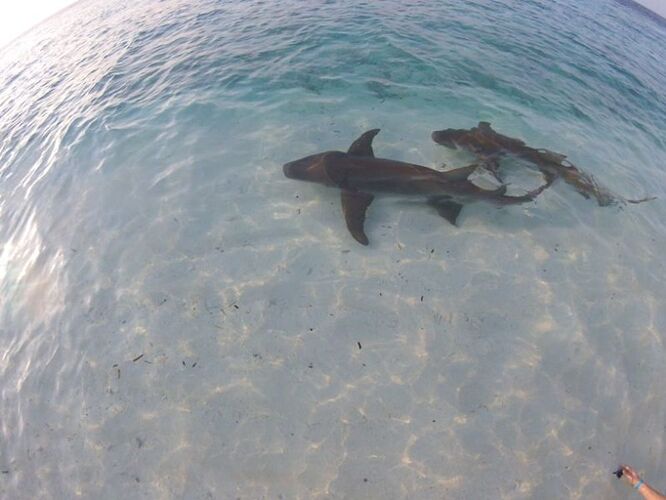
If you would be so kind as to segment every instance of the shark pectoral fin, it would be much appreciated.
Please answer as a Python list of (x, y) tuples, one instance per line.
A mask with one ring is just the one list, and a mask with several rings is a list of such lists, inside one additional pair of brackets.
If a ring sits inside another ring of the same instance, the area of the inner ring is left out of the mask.
[(429, 204), (436, 208), (439, 215), (443, 217), (453, 225), (457, 225), (456, 222), (459, 215), (463, 207), (463, 205), (452, 201), (448, 201), (436, 199), (429, 201)]
[(347, 190), (341, 190), (341, 197), (342, 207), (347, 227), (354, 239), (363, 245), (368, 245), (369, 241), (364, 231), (364, 223), (367, 209), (375, 197), (369, 193)]
[(457, 181), (461, 180), (465, 180), (480, 166), (477, 164), (472, 164), (467, 166), (447, 171), (441, 173), (449, 180)]
[(348, 150), (348, 154), (352, 155), (361, 156), (365, 156), (374, 157), (374, 153), (372, 147), (372, 143), (374, 138), (380, 131), (380, 129), (372, 129), (364, 133), (352, 143)]

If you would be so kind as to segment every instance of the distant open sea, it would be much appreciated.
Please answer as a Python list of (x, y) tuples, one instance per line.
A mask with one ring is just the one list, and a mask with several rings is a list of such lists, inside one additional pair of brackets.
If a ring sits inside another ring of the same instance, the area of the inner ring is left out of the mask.
[[(494, 499), (627, 498), (631, 491), (610, 474), (621, 463), (630, 463), (652, 484), (666, 491), (666, 391), (666, 21), (629, 2), (609, 0), (329, 1), (93, 0), (76, 3), (0, 50), (0, 497), (10, 499)], [(628, 198), (658, 197), (640, 205), (601, 207), (558, 182), (531, 203), (498, 208), (481, 203), (465, 206), (456, 228), (423, 205), (379, 198), (367, 213), (368, 248), (357, 244), (346, 230), (337, 190), (284, 178), (281, 164), (322, 150), (345, 150), (365, 129), (382, 128), (374, 143), (375, 155), (438, 168), (466, 165), (471, 157), (431, 142), (432, 130), (472, 127), (487, 120), (499, 132), (560, 153), (611, 190)]]

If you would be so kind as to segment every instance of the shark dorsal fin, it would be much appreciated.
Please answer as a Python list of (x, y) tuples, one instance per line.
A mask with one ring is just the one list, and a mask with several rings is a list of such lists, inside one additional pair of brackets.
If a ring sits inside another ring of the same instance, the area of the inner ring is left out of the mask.
[(477, 126), (478, 128), (484, 132), (494, 132), (494, 130), (492, 128), (490, 123), (485, 121), (480, 121)]
[(465, 180), (480, 166), (477, 164), (472, 164), (467, 166), (447, 171), (441, 172), (447, 179), (455, 181), (460, 181)]
[(347, 227), (354, 239), (363, 245), (368, 245), (369, 241), (364, 231), (364, 225), (366, 210), (373, 200), (374, 196), (368, 193), (343, 189), (341, 192), (341, 197), (342, 207)]
[(380, 129), (372, 129), (364, 133), (352, 143), (348, 150), (348, 154), (352, 155), (361, 156), (365, 156), (374, 157), (374, 153), (372, 147), (372, 142), (375, 136), (379, 133)]

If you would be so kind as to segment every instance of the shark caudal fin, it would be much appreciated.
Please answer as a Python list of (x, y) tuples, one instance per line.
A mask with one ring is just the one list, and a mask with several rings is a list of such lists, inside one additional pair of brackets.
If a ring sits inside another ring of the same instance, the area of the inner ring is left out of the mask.
[(647, 197), (640, 199), (626, 199), (625, 202), (633, 204), (637, 204), (657, 199), (657, 197), (655, 196), (649, 196), (651, 197)]
[(374, 138), (380, 131), (380, 129), (372, 129), (364, 133), (352, 143), (348, 150), (347, 154), (358, 156), (365, 156), (374, 157), (374, 153), (372, 147), (372, 142)]

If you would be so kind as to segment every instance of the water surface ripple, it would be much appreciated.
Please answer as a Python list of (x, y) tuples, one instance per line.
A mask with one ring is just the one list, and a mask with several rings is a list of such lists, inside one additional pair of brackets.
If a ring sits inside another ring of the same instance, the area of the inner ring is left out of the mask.
[[(658, 485), (666, 460), (664, 378), (666, 192), (666, 23), (619, 1), (480, 0), (431, 2), (117, 1), (90, 0), (74, 5), (0, 50), (0, 497), (13, 499), (64, 498), (370, 498), (625, 498), (627, 490), (608, 473), (621, 461), (633, 464)], [(360, 248), (346, 232), (336, 191), (283, 178), (282, 163), (325, 149), (345, 149), (364, 129), (383, 128), (374, 144), (377, 155), (430, 165), (461, 165), (470, 158), (431, 143), (432, 129), (472, 127), (484, 119), (501, 132), (559, 152), (614, 191), (628, 197), (657, 196), (657, 201), (624, 208), (600, 208), (562, 183), (551, 187), (535, 203), (498, 209), (481, 204), (465, 207), (457, 229), (418, 205), (378, 199), (367, 215), (371, 247)]]

